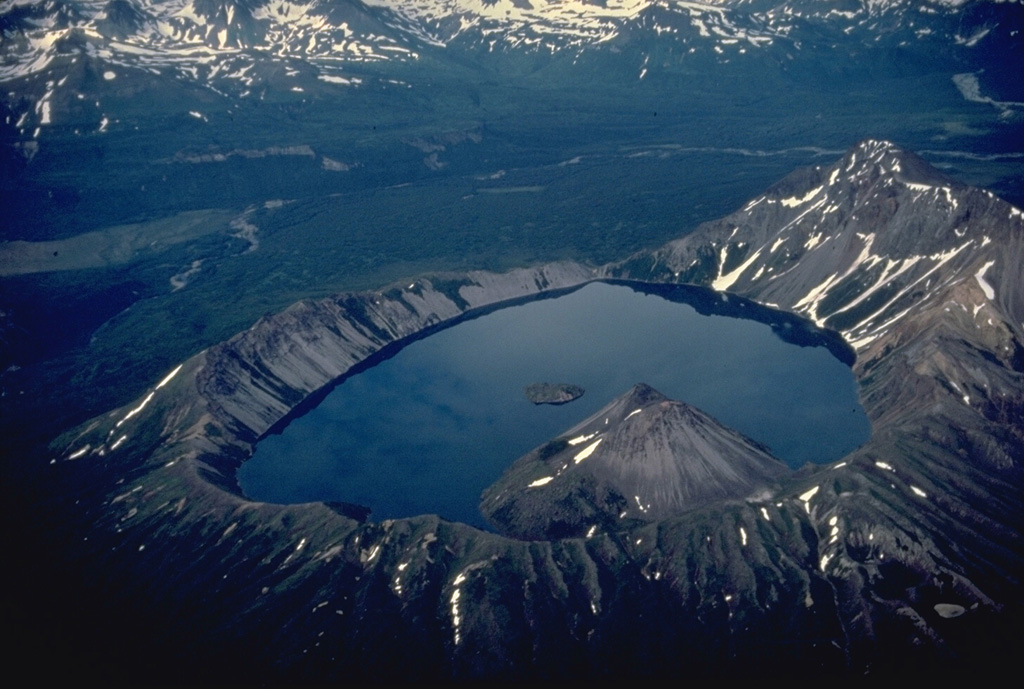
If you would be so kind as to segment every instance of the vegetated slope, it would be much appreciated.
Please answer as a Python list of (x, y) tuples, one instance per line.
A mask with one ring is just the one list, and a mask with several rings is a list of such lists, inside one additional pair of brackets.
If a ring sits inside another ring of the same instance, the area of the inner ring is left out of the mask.
[[(54, 476), (75, 486), (73, 569), (114, 601), (173, 639), (159, 653), (207, 661), (205, 672), (296, 679), (470, 677), (675, 676), (681, 667), (693, 675), (983, 671), (1012, 660), (1020, 649), (1024, 552), (1020, 461), (1024, 453), (1024, 321), (1021, 211), (983, 191), (957, 185), (890, 143), (866, 140), (832, 166), (798, 171), (732, 215), (677, 242), (597, 271), (566, 263), (501, 275), (429, 276), (393, 289), (299, 304), (183, 364), (142, 399), (66, 435), (54, 447)], [(601, 276), (705, 284), (800, 313), (843, 331), (858, 351), (854, 370), (873, 429), (871, 441), (838, 463), (797, 472), (770, 495), (724, 502), (617, 531), (598, 528), (577, 539), (517, 541), (427, 516), (373, 523), (355, 506), (318, 504), (285, 506), (251, 503), (233, 491), (233, 471), (257, 438), (348, 367), (388, 344), (476, 307), (566, 287)]]
[(480, 512), (505, 535), (535, 540), (583, 536), (601, 531), (618, 531), (673, 516), (717, 502), (767, 494), (789, 469), (759, 444), (726, 427), (697, 408), (668, 398), (646, 385), (640, 383), (578, 425), (515, 462), (481, 497)]

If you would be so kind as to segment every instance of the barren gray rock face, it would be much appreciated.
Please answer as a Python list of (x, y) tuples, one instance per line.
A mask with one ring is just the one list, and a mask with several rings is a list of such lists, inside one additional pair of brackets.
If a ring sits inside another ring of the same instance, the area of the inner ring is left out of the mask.
[(664, 519), (717, 502), (769, 495), (789, 469), (759, 444), (726, 427), (695, 407), (667, 398), (645, 384), (639, 384), (583, 422), (517, 461), (481, 497), (480, 510), (501, 532), (517, 538), (532, 539), (593, 535), (599, 531), (621, 531), (625, 526)]
[[(325, 680), (514, 677), (544, 678), (675, 673), (715, 674), (917, 672), (980, 669), (1011, 656), (1022, 628), (1024, 397), (1024, 223), (1021, 211), (987, 192), (954, 183), (890, 143), (866, 140), (830, 166), (798, 171), (734, 213), (660, 249), (597, 270), (566, 262), (510, 272), (423, 277), (387, 290), (300, 303), (182, 364), (138, 401), (69, 432), (53, 445), (56, 466), (91, 467), (110, 482), (84, 493), (79, 507), (87, 539), (79, 542), (86, 576), (116, 575), (128, 598), (189, 631), (190, 652), (207, 654), (226, 639), (266, 676)], [(799, 314), (842, 333), (858, 354), (853, 368), (873, 431), (871, 441), (839, 462), (786, 474), (756, 447), (693, 410), (640, 388), (609, 406), (607, 418), (592, 418), (516, 465), (497, 490), (497, 504), (523, 505), (565, 522), (565, 538), (536, 535), (513, 511), (508, 521), (527, 542), (426, 516), (378, 523), (361, 521), (351, 506), (254, 504), (238, 494), (233, 476), (257, 439), (325, 386), (386, 346), (474, 310), (603, 278), (703, 284)], [(529, 501), (571, 476), (586, 477), (552, 500)]]

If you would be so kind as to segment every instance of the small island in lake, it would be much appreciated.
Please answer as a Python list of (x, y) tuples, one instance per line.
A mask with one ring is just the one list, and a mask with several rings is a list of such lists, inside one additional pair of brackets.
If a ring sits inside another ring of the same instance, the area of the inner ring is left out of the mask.
[(575, 385), (561, 383), (557, 384), (549, 383), (533, 383), (525, 387), (525, 395), (533, 404), (550, 404), (555, 405), (568, 403), (578, 398), (584, 394), (584, 389)]

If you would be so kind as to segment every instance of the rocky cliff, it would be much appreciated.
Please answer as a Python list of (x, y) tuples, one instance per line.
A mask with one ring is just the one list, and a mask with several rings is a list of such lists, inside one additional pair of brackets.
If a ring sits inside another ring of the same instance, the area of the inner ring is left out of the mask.
[[(212, 415), (234, 435), (250, 444), (282, 421), (304, 400), (375, 357), (388, 347), (452, 323), (466, 313), (580, 285), (595, 278), (595, 270), (577, 264), (561, 263), (497, 274), (478, 272), (452, 276), (426, 276), (376, 292), (339, 295), (334, 298), (297, 304), (283, 312), (261, 319), (251, 329), (206, 352), (197, 380), (198, 391)], [(234, 462), (223, 469), (223, 481), (233, 482)]]

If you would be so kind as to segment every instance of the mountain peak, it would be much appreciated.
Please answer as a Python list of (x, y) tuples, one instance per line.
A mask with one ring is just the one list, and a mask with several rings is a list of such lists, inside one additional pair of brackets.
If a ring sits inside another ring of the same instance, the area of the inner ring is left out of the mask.
[(638, 383), (631, 388), (623, 397), (625, 402), (643, 405), (669, 400), (664, 395), (652, 387), (645, 383)]
[(122, 40), (134, 34), (144, 27), (148, 18), (143, 11), (129, 0), (110, 0), (104, 7), (101, 15), (96, 18), (96, 29), (103, 35)]
[[(882, 346), (886, 336), (899, 331), (907, 321), (928, 308), (943, 314), (969, 300), (974, 315), (987, 308), (1003, 308), (1003, 298), (1020, 290), (994, 286), (1024, 228), (1024, 212), (989, 192), (956, 182), (913, 153), (885, 140), (866, 139), (857, 144), (833, 165), (800, 168), (726, 218), (706, 224), (693, 233), (655, 252), (654, 260), (640, 253), (622, 264), (615, 276), (651, 279), (649, 265), (668, 273), (673, 281), (707, 285), (803, 315), (818, 326), (838, 331), (859, 356)], [(1008, 313), (998, 318), (979, 320), (977, 327), (999, 329), (999, 320), (1012, 329), (1020, 319)], [(951, 292), (960, 283), (974, 287), (969, 297)]]
[(720, 501), (744, 498), (773, 485), (788, 469), (765, 448), (722, 424), (695, 407), (669, 398), (646, 384), (638, 384), (582, 423), (518, 460), (482, 497), (481, 510), (487, 519), (509, 535), (524, 538), (584, 535), (598, 529), (604, 531), (617, 530), (635, 522), (665, 518)]
[(851, 177), (857, 177), (869, 171), (878, 176), (892, 176), (903, 183), (932, 184), (951, 184), (952, 180), (911, 151), (905, 149), (890, 141), (873, 139), (864, 139), (852, 147), (830, 170), (838, 170)]

